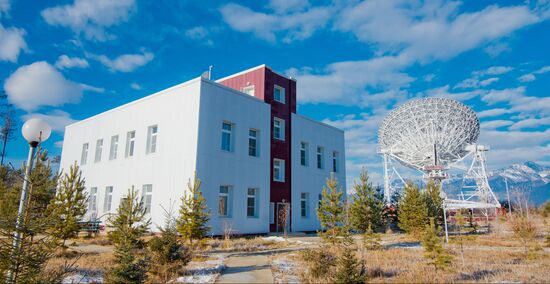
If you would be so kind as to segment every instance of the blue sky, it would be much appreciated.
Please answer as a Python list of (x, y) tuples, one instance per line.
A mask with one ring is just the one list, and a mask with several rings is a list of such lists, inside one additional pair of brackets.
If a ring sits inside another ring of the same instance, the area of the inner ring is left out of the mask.
[[(298, 80), (299, 113), (329, 123), (346, 130), (348, 182), (352, 180), (361, 166), (367, 166), (376, 181), (380, 180), (380, 159), (376, 153), (376, 132), (381, 121), (389, 110), (413, 98), (435, 96), (455, 98), (474, 108), (480, 115), (482, 123), (480, 142), (491, 145), (488, 162), (490, 168), (500, 168), (516, 162), (531, 160), (550, 166), (550, 0), (532, 1), (317, 1), (289, 0), (228, 2), (218, 1), (194, 1), (86, 0), (50, 1), (0, 0), (0, 83), (17, 109), (17, 117), (22, 121), (35, 115), (50, 120), (55, 132), (45, 145), (53, 154), (60, 154), (65, 125), (199, 76), (210, 65), (214, 65), (213, 78), (219, 78), (263, 63)], [(18, 130), (17, 139), (8, 144), (7, 159), (17, 164), (26, 157), (27, 147)]]

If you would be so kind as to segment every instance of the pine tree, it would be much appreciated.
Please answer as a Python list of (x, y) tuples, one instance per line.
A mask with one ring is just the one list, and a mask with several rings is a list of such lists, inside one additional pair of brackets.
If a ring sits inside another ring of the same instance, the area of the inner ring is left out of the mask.
[(354, 243), (352, 236), (349, 230), (349, 226), (344, 226), (342, 232), (343, 236), (343, 240), (341, 249), (341, 253), (338, 259), (336, 270), (336, 276), (335, 283), (364, 283), (365, 279), (365, 275), (362, 267), (355, 254), (355, 250), (353, 249)]
[(139, 200), (137, 191), (133, 189), (128, 191), (127, 196), (123, 198), (115, 214), (109, 218), (109, 225), (114, 228), (108, 235), (114, 246), (115, 263), (107, 272), (105, 281), (108, 283), (143, 283), (147, 278), (147, 272), (149, 264), (149, 259), (145, 256), (143, 251), (144, 243), (140, 237), (147, 231), (151, 221), (145, 217), (146, 211), (143, 203)]
[(60, 182), (59, 188), (55, 196), (51, 201), (47, 209), (47, 215), (55, 221), (48, 229), (51, 235), (62, 240), (62, 247), (65, 247), (65, 243), (67, 239), (76, 236), (80, 228), (78, 222), (85, 214), (87, 209), (87, 194), (85, 190), (85, 183), (78, 166), (76, 163), (69, 168), (69, 173), (65, 173)]
[(207, 225), (210, 218), (210, 211), (206, 205), (206, 201), (200, 190), (201, 182), (195, 174), (193, 184), (191, 184), (191, 179), (188, 183), (188, 192), (185, 193), (181, 200), (182, 202), (179, 213), (179, 218), (177, 221), (177, 229), (184, 239), (192, 243), (193, 240), (199, 240), (206, 236), (210, 229)]
[(321, 234), (322, 238), (332, 244), (336, 244), (338, 241), (338, 236), (342, 236), (342, 230), (341, 226), (343, 225), (344, 217), (344, 212), (343, 191), (339, 186), (338, 182), (333, 173), (326, 181), (326, 186), (323, 187), (321, 204), (317, 210), (317, 214), (320, 221), (321, 225), (326, 231)]
[(355, 194), (352, 199), (352, 202), (350, 208), (350, 216), (353, 228), (362, 233), (366, 232), (369, 227), (375, 230), (380, 230), (384, 224), (383, 216), (384, 210), (384, 205), (383, 198), (379, 191), (369, 181), (368, 173), (365, 168), (360, 171), (359, 182), (354, 184)]
[(403, 194), (399, 202), (399, 207), (398, 211), (399, 219), (399, 227), (407, 233), (418, 237), (426, 225), (428, 217), (428, 211), (425, 204), (424, 198), (417, 186), (409, 182), (405, 187)]
[(32, 173), (29, 179), (29, 193), (27, 199), (27, 208), (22, 227), (21, 249), (16, 259), (11, 257), (12, 247), (16, 221), (25, 168), (24, 166), (17, 170), (13, 170), (8, 167), (0, 167), (0, 275), (0, 283), (4, 281), (7, 269), (11, 267), (16, 267), (15, 276), (17, 282), (30, 283), (50, 281), (59, 282), (58, 274), (45, 273), (46, 264), (58, 247), (58, 240), (49, 234), (46, 230), (55, 220), (47, 215), (45, 209), (54, 195), (57, 184), (57, 175), (53, 173), (50, 160), (46, 152), (38, 149), (36, 154)]
[(176, 222), (171, 206), (169, 210), (165, 210), (165, 225), (160, 230), (161, 234), (160, 236), (156, 236), (148, 242), (148, 247), (151, 257), (151, 268), (148, 272), (153, 276), (150, 282), (159, 282), (166, 283), (176, 277), (179, 270), (187, 264), (192, 258), (191, 250), (180, 241), (176, 227)]
[(371, 227), (369, 226), (366, 231), (363, 235), (363, 242), (366, 249), (370, 250), (374, 250), (382, 248), (381, 242), (381, 238), (379, 234), (373, 231)]
[(443, 205), (443, 198), (441, 197), (441, 193), (440, 186), (433, 181), (429, 181), (427, 185), (426, 189), (423, 195), (424, 195), (426, 205), (428, 212), (428, 218), (434, 218), (436, 226), (442, 226), (444, 221), (443, 210), (444, 210)]
[(459, 209), (455, 215), (456, 224), (458, 228), (458, 235), (456, 238), (456, 242), (459, 246), (461, 257), (462, 265), (464, 266), (465, 265), (464, 254), (464, 240), (463, 231), (462, 231), (466, 223), (466, 219), (464, 215), (462, 214), (462, 210)]
[(430, 218), (430, 224), (426, 226), (422, 240), (422, 245), (424, 248), (424, 256), (428, 261), (429, 264), (434, 266), (436, 270), (444, 268), (451, 264), (452, 257), (446, 253), (443, 247), (442, 240), (438, 237), (437, 232), (433, 218)]

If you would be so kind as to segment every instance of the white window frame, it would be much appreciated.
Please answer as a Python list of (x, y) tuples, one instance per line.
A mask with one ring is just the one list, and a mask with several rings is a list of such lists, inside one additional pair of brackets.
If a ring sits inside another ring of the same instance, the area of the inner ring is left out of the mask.
[(119, 135), (115, 135), (111, 137), (111, 143), (110, 147), (109, 160), (115, 160), (117, 157), (118, 149)]
[(141, 201), (143, 204), (145, 211), (146, 214), (149, 214), (151, 212), (152, 206), (152, 199), (153, 185), (151, 184), (143, 184), (142, 187), (142, 194)]
[(305, 192), (301, 192), (300, 195), (300, 216), (303, 218), (308, 218), (309, 216), (309, 193)]
[(316, 159), (316, 165), (318, 169), (324, 169), (325, 165), (324, 164), (324, 147), (320, 146), (317, 146)]
[[(230, 218), (232, 209), (231, 203), (232, 199), (232, 186), (228, 185), (222, 185), (219, 187), (218, 196), (218, 216), (224, 218)], [(222, 209), (220, 205), (221, 205), (221, 201), (225, 196), (225, 213), (220, 212)], [(222, 189), (227, 189), (227, 192), (222, 192)]]
[[(259, 157), (259, 134), (260, 134), (259, 130), (252, 128), (249, 129), (248, 144), (248, 155), (252, 157)], [(253, 155), (251, 155), (251, 141), (254, 140), (255, 142), (255, 146)], [(254, 135), (251, 134), (254, 133)]]
[(339, 152), (337, 151), (333, 151), (332, 154), (332, 172), (337, 173), (339, 170)]
[[(234, 152), (234, 146), (233, 144), (234, 138), (235, 124), (231, 122), (227, 121), (223, 121), (222, 124), (221, 144), (221, 150), (227, 152)], [(228, 142), (229, 144), (229, 149), (225, 149), (224, 146), (224, 134), (230, 135), (229, 136)], [(229, 130), (224, 128), (225, 125), (229, 125), (230, 129)]]
[[(285, 120), (282, 119), (277, 117), (274, 117), (273, 126), (273, 138), (278, 140), (285, 141)], [(276, 136), (276, 132), (275, 129), (279, 129), (279, 137)]]
[(106, 186), (105, 189), (104, 201), (103, 208), (103, 212), (106, 213), (111, 211), (112, 204), (113, 186)]
[(255, 86), (253, 85), (249, 85), (241, 88), (241, 92), (242, 92), (246, 94), (254, 97), (255, 95)]
[(309, 144), (306, 142), (300, 142), (300, 155), (299, 157), (300, 161), (300, 165), (305, 166), (305, 167), (309, 166)]
[(89, 143), (84, 143), (82, 147), (81, 157), (80, 164), (81, 165), (85, 165), (87, 164), (87, 160), (89, 148)]
[[(281, 159), (276, 159), (276, 157), (273, 161), (273, 180), (279, 182), (285, 182), (285, 161)], [(280, 173), (278, 174), (280, 175), (276, 175), (276, 172)], [(278, 171), (275, 170), (277, 169)]]
[(157, 141), (158, 131), (158, 125), (155, 124), (148, 127), (147, 134), (147, 141), (146, 154), (151, 154), (156, 152)]
[[(246, 209), (246, 214), (248, 218), (258, 218), (258, 212), (259, 206), (258, 202), (259, 200), (258, 196), (259, 194), (259, 189), (257, 188), (251, 187), (247, 189)], [(251, 206), (249, 204), (249, 200), (252, 199), (253, 201), (252, 209), (253, 211), (253, 215), (249, 215), (249, 210)], [(252, 189), (253, 193), (251, 194), (250, 192)]]
[(126, 158), (134, 156), (135, 152), (135, 143), (136, 131), (134, 130), (127, 132), (126, 143), (125, 156)]
[[(285, 88), (281, 86), (275, 84), (274, 86), (274, 90), (273, 97), (275, 101), (285, 104), (286, 103), (286, 99)], [(279, 98), (277, 98), (276, 94), (278, 89), (280, 96)]]
[(96, 142), (96, 146), (95, 153), (94, 162), (97, 163), (101, 161), (102, 155), (103, 143), (103, 139), (98, 139)]
[(91, 187), (90, 189), (90, 193), (88, 203), (88, 211), (93, 215), (97, 214), (97, 187)]

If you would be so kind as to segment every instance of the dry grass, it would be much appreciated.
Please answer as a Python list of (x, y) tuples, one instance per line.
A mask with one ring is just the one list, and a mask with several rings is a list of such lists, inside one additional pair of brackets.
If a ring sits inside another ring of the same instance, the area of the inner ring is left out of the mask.
[(210, 239), (204, 244), (204, 248), (206, 251), (227, 252), (234, 252), (238, 251), (245, 252), (258, 251), (263, 250), (280, 248), (288, 246), (288, 243), (284, 242), (278, 242), (270, 240), (265, 240), (260, 237), (254, 237), (252, 238), (243, 238), (221, 239)]

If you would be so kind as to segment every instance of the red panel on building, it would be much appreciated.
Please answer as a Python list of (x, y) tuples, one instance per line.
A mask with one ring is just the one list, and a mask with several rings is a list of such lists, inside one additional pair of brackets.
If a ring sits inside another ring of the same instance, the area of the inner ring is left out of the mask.
[[(271, 105), (271, 165), (270, 176), (271, 180), (270, 187), (270, 202), (274, 203), (275, 211), (277, 211), (278, 204), (291, 203), (291, 138), (291, 113), (296, 113), (296, 81), (276, 73), (266, 66), (261, 66), (229, 77), (217, 82), (234, 89), (241, 91), (251, 90), (253, 85), (254, 91), (254, 96), (262, 100)], [(285, 161), (284, 178), (284, 182), (273, 181), (273, 159), (280, 159)], [(285, 137), (284, 141), (273, 138), (274, 117), (285, 120)], [(285, 103), (278, 102), (274, 98), (274, 93), (275, 85), (284, 88), (285, 98)], [(277, 212), (270, 213), (275, 215), (275, 223), (270, 225), (270, 231), (277, 231)], [(290, 214), (287, 219), (290, 220)]]

